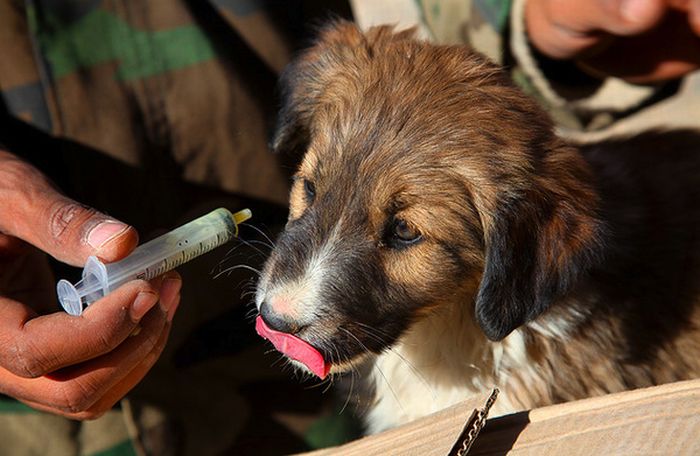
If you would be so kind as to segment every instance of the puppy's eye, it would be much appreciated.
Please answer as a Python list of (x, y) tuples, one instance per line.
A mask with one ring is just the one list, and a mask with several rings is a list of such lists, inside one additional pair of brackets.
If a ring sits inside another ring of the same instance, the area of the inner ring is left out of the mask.
[(390, 245), (394, 247), (403, 247), (414, 244), (422, 240), (422, 235), (416, 228), (412, 227), (409, 223), (402, 219), (395, 219), (392, 225), (390, 235), (388, 240)]
[(308, 202), (312, 202), (315, 198), (316, 194), (316, 190), (315, 185), (314, 183), (306, 179), (305, 178), (303, 183), (304, 187), (304, 191)]

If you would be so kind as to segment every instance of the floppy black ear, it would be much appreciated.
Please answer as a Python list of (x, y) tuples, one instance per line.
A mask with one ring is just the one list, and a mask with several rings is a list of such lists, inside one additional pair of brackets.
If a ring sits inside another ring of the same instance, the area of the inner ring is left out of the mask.
[[(518, 327), (534, 319), (548, 309), (555, 300), (565, 295), (599, 258), (602, 242), (603, 228), (595, 213), (597, 200), (588, 187), (576, 193), (572, 188), (556, 191), (532, 190), (517, 198), (500, 202), (487, 236), (485, 269), (477, 296), (475, 312), (477, 321), (487, 337), (494, 341), (501, 340)], [(555, 181), (554, 186), (560, 185)]]

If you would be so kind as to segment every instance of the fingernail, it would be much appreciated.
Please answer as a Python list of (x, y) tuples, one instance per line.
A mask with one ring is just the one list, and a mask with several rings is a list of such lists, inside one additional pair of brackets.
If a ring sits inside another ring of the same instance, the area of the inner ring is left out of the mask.
[(178, 276), (172, 277), (165, 277), (160, 288), (160, 304), (163, 310), (168, 313), (177, 300), (182, 285), (182, 281)]
[(130, 312), (132, 320), (137, 321), (141, 320), (146, 313), (155, 305), (158, 300), (158, 294), (151, 292), (140, 292), (137, 296), (132, 306)]
[(123, 223), (114, 221), (105, 221), (94, 227), (89, 233), (87, 237), (87, 241), (90, 246), (96, 249), (99, 249), (124, 232), (129, 229), (129, 226)]

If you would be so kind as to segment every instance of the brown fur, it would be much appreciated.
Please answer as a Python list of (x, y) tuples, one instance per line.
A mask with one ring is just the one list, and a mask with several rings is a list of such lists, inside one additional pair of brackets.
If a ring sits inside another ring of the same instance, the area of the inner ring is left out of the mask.
[[(325, 28), (316, 43), (285, 72), (286, 99), (273, 145), (278, 152), (304, 155), (292, 190), (289, 223), (265, 269), (256, 302), (264, 316), (288, 328), (317, 347), (339, 372), (356, 365), (370, 353), (379, 354), (376, 366), (386, 366), (387, 348), (399, 350), (434, 392), (463, 382), (469, 392), (498, 383), (506, 390), (503, 411), (541, 405), (692, 377), (700, 373), (699, 303), (697, 291), (700, 161), (691, 151), (700, 143), (693, 133), (658, 135), (589, 148), (575, 148), (556, 137), (545, 113), (519, 91), (497, 67), (463, 47), (429, 45), (411, 39), (411, 32), (395, 34), (390, 27), (375, 28), (364, 35), (353, 25), (342, 23)], [(374, 416), (374, 429), (380, 429), (433, 410), (402, 405), (402, 417)], [(683, 138), (676, 155), (661, 157), (645, 146), (673, 142)], [(405, 243), (395, 236), (398, 220), (406, 223), (405, 233), (421, 235), (415, 242)], [(297, 310), (284, 316), (274, 309), (274, 300), (283, 298)], [(473, 364), (478, 372), (464, 378), (461, 365)], [(431, 401), (441, 407), (460, 398)], [(655, 169), (654, 157), (670, 163)], [(657, 209), (684, 195), (672, 208)], [(466, 347), (461, 353), (447, 355), (456, 346)], [(673, 238), (678, 230), (688, 235)]]

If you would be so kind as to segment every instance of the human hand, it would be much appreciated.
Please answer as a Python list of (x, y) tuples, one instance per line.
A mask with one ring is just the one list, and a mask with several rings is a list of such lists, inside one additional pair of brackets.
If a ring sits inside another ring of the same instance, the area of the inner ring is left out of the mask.
[(37, 259), (46, 258), (26, 242), (62, 261), (81, 266), (89, 255), (95, 255), (108, 262), (125, 257), (136, 245), (139, 239), (133, 228), (77, 203), (60, 194), (39, 171), (9, 153), (0, 151), (0, 391), (38, 409), (77, 419), (91, 419), (99, 416), (108, 410), (144, 377), (163, 350), (178, 303), (181, 280), (175, 272), (149, 282), (133, 281), (94, 303), (78, 318), (61, 312), (41, 316), (35, 311), (49, 295), (54, 299), (52, 278), (36, 272), (46, 270)]
[(550, 0), (527, 0), (525, 8), (525, 19), (528, 36), (535, 48), (548, 57), (556, 59), (574, 59), (583, 70), (596, 77), (615, 76), (634, 83), (650, 83), (677, 78), (700, 67), (700, 0), (590, 0), (584, 1)]

